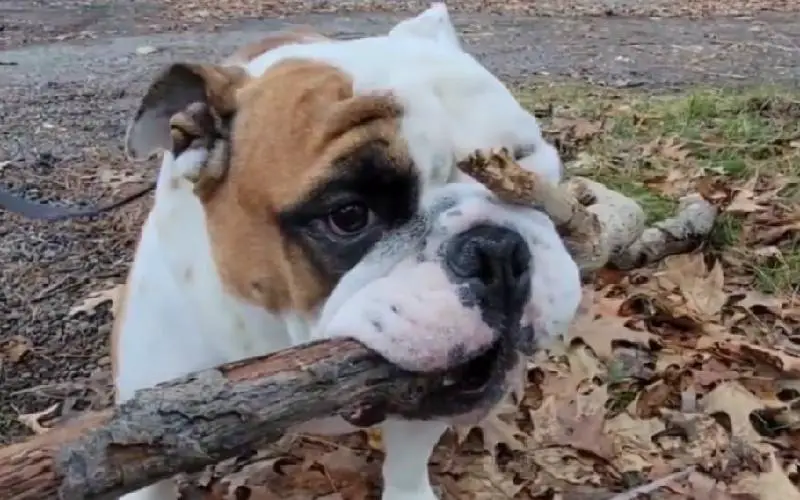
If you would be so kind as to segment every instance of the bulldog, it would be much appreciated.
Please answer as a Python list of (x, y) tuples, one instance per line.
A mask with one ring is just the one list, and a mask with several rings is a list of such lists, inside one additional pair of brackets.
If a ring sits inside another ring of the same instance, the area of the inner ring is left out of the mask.
[[(555, 149), (542, 138), (536, 119), (526, 111), (500, 81), (462, 49), (444, 4), (434, 3), (426, 12), (401, 22), (385, 35), (344, 41), (330, 39), (306, 30), (276, 34), (242, 49), (220, 64), (174, 63), (153, 80), (129, 126), (125, 146), (134, 160), (163, 152), (153, 206), (143, 227), (111, 337), (116, 402), (126, 402), (138, 390), (194, 371), (322, 338), (345, 336), (356, 339), (405, 371), (448, 373), (438, 405), (419, 419), (392, 416), (379, 424), (385, 447), (382, 495), (383, 500), (436, 500), (427, 469), (428, 458), (443, 432), (454, 422), (477, 422), (508, 389), (509, 376), (538, 341), (562, 334), (576, 313), (580, 297), (579, 272), (547, 215), (533, 208), (503, 204), (484, 187), (459, 172), (455, 163), (479, 149), (507, 147), (524, 167), (553, 183), (560, 181), (561, 163)], [(338, 416), (301, 425), (303, 431), (333, 435), (358, 429)], [(124, 500), (163, 500), (176, 497), (170, 480), (124, 495)], [(182, 128), (171, 117), (186, 110), (198, 119)], [(189, 130), (205, 119), (203, 130)]]

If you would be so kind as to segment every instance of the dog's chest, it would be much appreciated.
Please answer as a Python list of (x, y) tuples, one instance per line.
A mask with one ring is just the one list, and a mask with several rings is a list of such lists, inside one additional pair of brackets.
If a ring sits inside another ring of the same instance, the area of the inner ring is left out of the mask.
[(201, 370), (220, 364), (283, 349), (308, 337), (307, 323), (296, 318), (280, 316), (240, 300), (225, 291), (215, 268), (200, 206), (190, 194), (175, 190), (167, 196), (156, 195), (156, 204), (143, 228), (139, 246), (128, 283), (128, 296), (120, 322), (118, 345), (118, 384), (121, 398), (129, 397), (124, 388), (149, 385), (182, 375), (188, 371)]

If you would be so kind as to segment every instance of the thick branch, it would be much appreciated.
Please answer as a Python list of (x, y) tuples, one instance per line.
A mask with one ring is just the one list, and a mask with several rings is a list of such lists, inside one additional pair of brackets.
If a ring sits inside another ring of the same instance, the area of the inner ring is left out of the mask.
[(0, 500), (23, 500), (112, 498), (182, 472), (192, 473), (212, 464), (280, 439), (288, 429), (314, 419), (340, 414), (359, 424), (367, 425), (379, 422), (389, 413), (421, 418), (428, 415), (437, 377), (424, 377), (400, 371), (353, 340), (338, 339), (311, 343), (264, 356), (203, 371), (138, 392), (133, 399), (112, 410), (89, 414), (75, 423), (23, 442), (0, 449)]

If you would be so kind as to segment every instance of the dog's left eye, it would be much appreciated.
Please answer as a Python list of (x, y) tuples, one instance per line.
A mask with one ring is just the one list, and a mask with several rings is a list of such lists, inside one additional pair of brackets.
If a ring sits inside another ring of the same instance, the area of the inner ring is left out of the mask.
[(370, 225), (374, 216), (372, 212), (364, 202), (353, 202), (345, 205), (341, 206), (329, 213), (327, 220), (328, 225), (333, 233), (343, 236), (348, 236), (353, 235), (361, 231)]

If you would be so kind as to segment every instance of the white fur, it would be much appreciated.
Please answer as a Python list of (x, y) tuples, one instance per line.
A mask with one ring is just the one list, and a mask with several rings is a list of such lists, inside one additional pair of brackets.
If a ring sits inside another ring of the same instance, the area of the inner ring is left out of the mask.
[[(135, 391), (193, 371), (287, 347), (311, 339), (315, 319), (297, 316), (279, 317), (226, 294), (214, 268), (202, 208), (185, 178), (204, 160), (203, 152), (191, 151), (176, 158), (165, 152), (160, 172), (155, 204), (144, 226), (131, 273), (126, 308), (122, 318), (118, 349), (118, 374), (115, 382), (121, 402), (133, 397)], [(407, 107), (401, 129), (418, 168), (425, 174), (423, 193), (452, 180), (470, 182), (454, 169), (454, 162), (479, 148), (530, 145), (537, 151), (521, 163), (557, 183), (562, 167), (554, 149), (542, 139), (536, 119), (519, 105), (503, 84), (461, 49), (444, 4), (434, 4), (428, 11), (395, 27), (389, 35), (356, 40), (287, 46), (270, 51), (248, 64), (245, 69), (255, 75), (287, 57), (304, 57), (328, 62), (353, 76), (356, 93), (389, 90)], [(436, 500), (428, 478), (427, 459), (447, 425), (441, 422), (390, 421), (382, 424), (386, 449), (383, 500)], [(548, 271), (545, 280), (563, 281), (567, 287), (553, 317), (552, 335), (573, 315), (579, 298), (569, 262), (544, 260), (533, 273)], [(165, 481), (124, 496), (124, 500), (164, 500), (175, 497), (170, 483)], [(352, 430), (337, 418), (302, 426), (304, 431), (337, 433)], [(525, 230), (552, 232), (552, 227), (528, 225)], [(170, 182), (180, 182), (181, 189), (170, 188)], [(525, 217), (537, 217), (529, 209)]]

